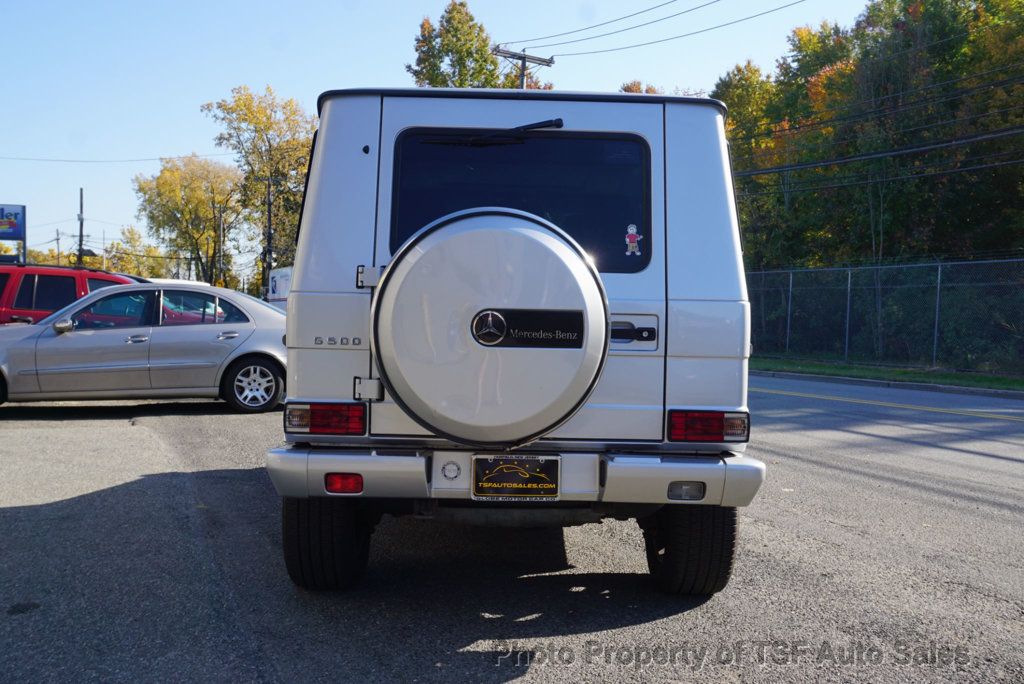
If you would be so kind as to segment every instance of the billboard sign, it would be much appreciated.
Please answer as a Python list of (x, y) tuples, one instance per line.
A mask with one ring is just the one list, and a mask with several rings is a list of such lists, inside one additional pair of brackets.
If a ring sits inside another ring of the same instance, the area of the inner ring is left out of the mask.
[(0, 204), (0, 240), (9, 240), (24, 241), (26, 233), (25, 228), (25, 223), (26, 207), (23, 205), (14, 205)]

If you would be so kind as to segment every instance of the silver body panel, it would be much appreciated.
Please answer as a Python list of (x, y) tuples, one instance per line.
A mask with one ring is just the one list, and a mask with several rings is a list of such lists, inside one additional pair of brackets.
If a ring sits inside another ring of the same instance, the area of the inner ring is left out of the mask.
[[(746, 506), (752, 501), (764, 479), (765, 465), (758, 460), (728, 452), (716, 456), (635, 454), (618, 452), (604, 453), (561, 452), (560, 501), (693, 505)], [(472, 451), (434, 451), (398, 456), (371, 450), (341, 450), (293, 446), (273, 449), (268, 452), (268, 471), (278, 493), (288, 497), (337, 496), (369, 498), (471, 500), (470, 487)], [(355, 472), (363, 475), (364, 489), (360, 494), (330, 495), (324, 488), (324, 476), (330, 472)], [(692, 501), (676, 501), (668, 499), (668, 485), (675, 481), (694, 481), (705, 483), (705, 498)], [(451, 461), (458, 465), (459, 475), (450, 481), (441, 475), (441, 468)], [(602, 485), (601, 468), (605, 471)]]
[(222, 297), (246, 314), (249, 322), (162, 326), (79, 330), (58, 334), (51, 325), (5, 326), (0, 330), (0, 372), (7, 387), (9, 401), (44, 401), (62, 399), (111, 399), (177, 397), (217, 397), (223, 373), (236, 358), (248, 355), (265, 357), (285, 366), (286, 354), (282, 338), (285, 331), (285, 316), (274, 309), (229, 290), (207, 286), (177, 284), (163, 288), (156, 284), (125, 285), (99, 290), (69, 305), (58, 318), (68, 318), (100, 299), (125, 292), (160, 292), (164, 288)]

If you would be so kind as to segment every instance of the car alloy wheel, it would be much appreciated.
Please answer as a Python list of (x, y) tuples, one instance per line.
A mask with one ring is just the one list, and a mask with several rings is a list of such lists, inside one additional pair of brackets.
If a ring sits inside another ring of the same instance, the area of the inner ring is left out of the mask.
[(252, 365), (243, 368), (236, 374), (234, 382), (234, 393), (236, 398), (240, 403), (253, 408), (262, 406), (270, 402), (276, 394), (276, 382), (272, 373), (266, 368), (256, 365)]

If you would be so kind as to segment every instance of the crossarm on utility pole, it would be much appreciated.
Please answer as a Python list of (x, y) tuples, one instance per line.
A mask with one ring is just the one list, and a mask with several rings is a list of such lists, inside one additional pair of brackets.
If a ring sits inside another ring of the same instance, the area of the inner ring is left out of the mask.
[(527, 63), (545, 66), (551, 66), (555, 63), (553, 57), (549, 58), (544, 58), (526, 54), (525, 52), (515, 52), (498, 47), (494, 47), (491, 52), (496, 56), (518, 61), (520, 63), (519, 82), (519, 89), (526, 89), (526, 83)]

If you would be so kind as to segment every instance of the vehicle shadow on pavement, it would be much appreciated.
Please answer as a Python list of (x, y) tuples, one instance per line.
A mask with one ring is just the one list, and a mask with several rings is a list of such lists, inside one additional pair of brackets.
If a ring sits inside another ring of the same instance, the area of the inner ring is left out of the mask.
[[(86, 420), (104, 420), (119, 421), (145, 417), (227, 415), (246, 415), (235, 413), (225, 401), (213, 400), (152, 401), (148, 400), (139, 402), (119, 401), (110, 403), (89, 401), (56, 404), (52, 403), (38, 404), (29, 403), (7, 404), (0, 406), (0, 420), (45, 422), (50, 421)], [(284, 410), (279, 407), (274, 412)]]
[(575, 657), (581, 659), (584, 635), (638, 625), (686, 613), (702, 602), (658, 595), (638, 566), (602, 566), (608, 572), (580, 572), (568, 565), (562, 530), (470, 528), (412, 519), (385, 519), (377, 530), (368, 574), (359, 589), (344, 593), (315, 593), (296, 589), (287, 577), (281, 555), (279, 501), (263, 468), (146, 475), (124, 484), (39, 505), (0, 506), (0, 669), (15, 679), (39, 677), (257, 679), (328, 679), (373, 680), (445, 679), (468, 676), (475, 680), (506, 681), (528, 671), (534, 650), (579, 634)]

